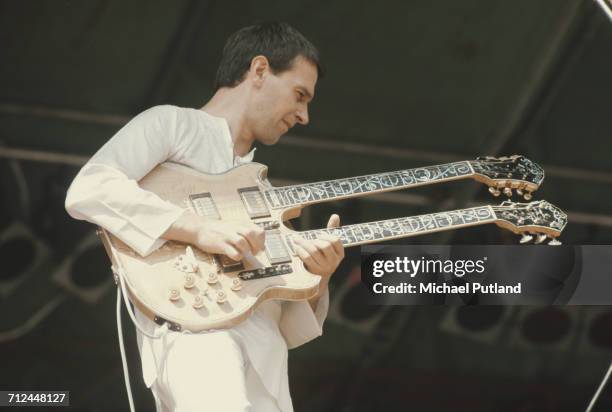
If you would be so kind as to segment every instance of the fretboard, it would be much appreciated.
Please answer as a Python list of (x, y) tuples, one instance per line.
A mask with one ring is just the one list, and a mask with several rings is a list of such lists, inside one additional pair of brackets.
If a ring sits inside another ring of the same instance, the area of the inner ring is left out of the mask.
[(271, 208), (275, 209), (307, 204), (339, 198), (347, 198), (362, 194), (388, 191), (401, 189), (433, 183), (470, 177), (475, 174), (469, 161), (458, 162), (369, 175), (311, 183), (283, 187), (271, 189), (265, 192), (265, 196)]
[(348, 247), (400, 238), (407, 237), (489, 223), (493, 223), (497, 218), (493, 210), (489, 205), (477, 207), (410, 217), (406, 217), (359, 224), (349, 225), (331, 229), (321, 229), (299, 232), (302, 237), (308, 239), (315, 239), (325, 232), (340, 238), (344, 247)]

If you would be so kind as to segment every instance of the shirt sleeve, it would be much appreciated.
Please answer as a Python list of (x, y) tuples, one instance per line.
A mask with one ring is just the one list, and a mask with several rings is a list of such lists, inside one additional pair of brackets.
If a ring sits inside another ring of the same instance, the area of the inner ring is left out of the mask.
[(320, 336), (323, 334), (323, 325), (329, 309), (329, 290), (327, 289), (319, 299), (316, 310), (313, 310), (308, 301), (283, 302), (283, 307), (279, 327), (289, 349), (292, 349), (302, 345)]
[(163, 200), (154, 193), (141, 189), (136, 183), (157, 165), (176, 156), (179, 150), (180, 136), (180, 127), (177, 108), (170, 106), (156, 106), (138, 115), (120, 130), (83, 166), (68, 189), (65, 205), (68, 214), (77, 219), (89, 221), (106, 229), (144, 256), (159, 248), (165, 241), (159, 238), (185, 211), (180, 207)]

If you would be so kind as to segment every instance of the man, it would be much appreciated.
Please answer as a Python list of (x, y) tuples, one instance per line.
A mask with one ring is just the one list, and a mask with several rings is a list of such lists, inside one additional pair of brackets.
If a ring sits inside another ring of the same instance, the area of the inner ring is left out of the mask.
[[(309, 123), (308, 105), (314, 96), (316, 83), (321, 71), (318, 52), (314, 46), (292, 27), (283, 23), (267, 23), (244, 28), (232, 35), (225, 45), (216, 78), (214, 96), (199, 110), (159, 105), (136, 116), (99, 150), (80, 171), (68, 191), (65, 208), (75, 218), (88, 220), (105, 228), (143, 255), (156, 251), (167, 239), (190, 243), (207, 252), (225, 254), (237, 261), (264, 248), (264, 233), (257, 225), (247, 222), (209, 221), (162, 200), (156, 195), (139, 188), (136, 183), (158, 164), (167, 160), (181, 163), (203, 172), (219, 173), (253, 159), (255, 140), (270, 146), (295, 125)], [(321, 335), (328, 304), (328, 280), (344, 256), (343, 247), (337, 238), (329, 236), (313, 241), (300, 240), (295, 249), (309, 271), (321, 276), (319, 295), (307, 302), (267, 301), (248, 319), (230, 330), (198, 334), (169, 333), (161, 339), (153, 339), (137, 332), (145, 382), (152, 389), (158, 411), (292, 411), (287, 376), (287, 348), (293, 348)], [(152, 334), (160, 327), (137, 311), (137, 319), (147, 333)], [(328, 227), (339, 225), (339, 217), (332, 215)]]

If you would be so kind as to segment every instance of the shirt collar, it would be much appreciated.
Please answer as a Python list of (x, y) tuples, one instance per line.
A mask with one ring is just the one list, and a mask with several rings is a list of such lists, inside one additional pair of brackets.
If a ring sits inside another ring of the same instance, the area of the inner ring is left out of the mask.
[(240, 164), (250, 162), (253, 160), (256, 148), (255, 147), (243, 156), (239, 156), (234, 154), (234, 143), (231, 136), (231, 132), (227, 121), (225, 118), (213, 116), (202, 110), (198, 110), (204, 113), (215, 121), (219, 126), (225, 142), (228, 146), (233, 157), (234, 164)]
[(234, 143), (231, 136), (231, 132), (228, 124), (226, 118), (218, 118), (222, 123), (225, 137), (229, 144), (230, 149), (233, 157), (233, 164), (236, 165), (251, 162), (253, 159), (256, 148), (254, 146), (248, 153), (243, 156), (239, 156), (234, 153)]
[(243, 156), (235, 156), (236, 160), (240, 162), (241, 163), (247, 162), (251, 162), (253, 160), (256, 148), (254, 147), (252, 150), (245, 155)]

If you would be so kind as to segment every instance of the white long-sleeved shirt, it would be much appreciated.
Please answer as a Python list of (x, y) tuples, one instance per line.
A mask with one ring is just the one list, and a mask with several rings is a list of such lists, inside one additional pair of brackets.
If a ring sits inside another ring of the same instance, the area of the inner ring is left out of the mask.
[[(160, 198), (155, 194), (139, 188), (137, 182), (158, 164), (167, 161), (180, 163), (205, 173), (221, 173), (237, 165), (253, 160), (254, 150), (243, 157), (235, 156), (230, 131), (225, 119), (214, 117), (201, 110), (166, 105), (154, 107), (138, 115), (114, 135), (88, 162), (80, 171), (68, 189), (65, 208), (72, 217), (88, 221), (105, 228), (142, 255), (147, 255), (165, 243), (160, 237), (185, 210)], [(328, 311), (329, 295), (326, 291), (314, 312), (307, 301), (295, 302), (268, 301), (261, 305), (250, 318), (230, 330), (213, 332), (229, 334), (243, 348), (265, 387), (277, 401), (281, 411), (292, 410), (287, 377), (287, 349), (299, 346), (321, 335), (323, 323)], [(171, 331), (165, 339), (151, 339), (137, 332), (145, 383), (149, 388), (162, 371), (165, 349), (178, 334)], [(138, 312), (137, 319), (152, 334), (159, 326)], [(207, 350), (223, 350), (223, 348), (207, 348)]]

